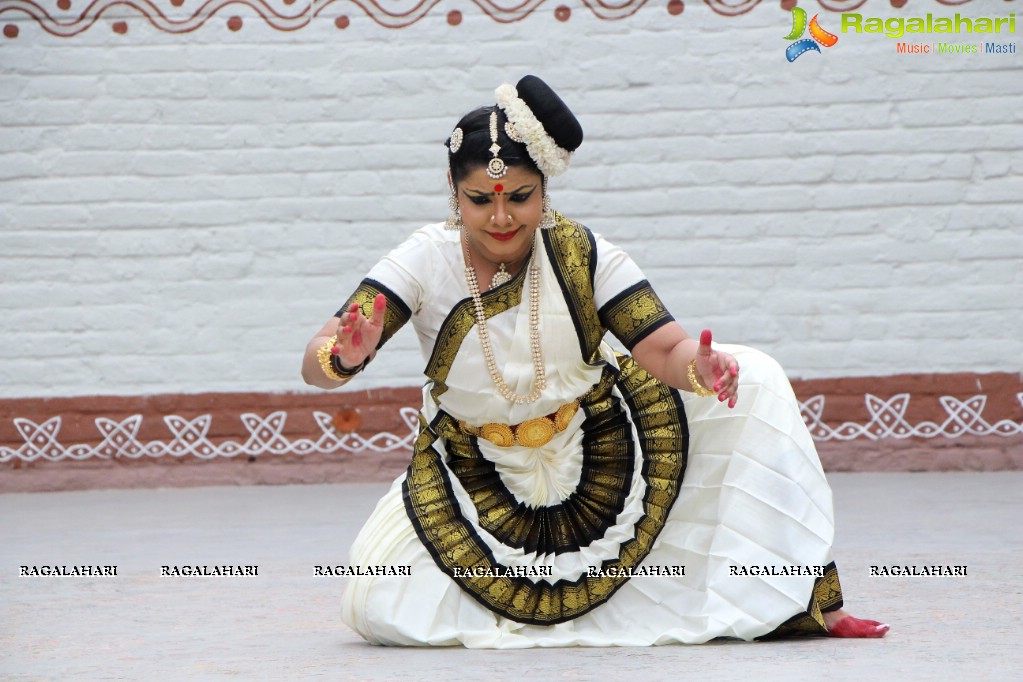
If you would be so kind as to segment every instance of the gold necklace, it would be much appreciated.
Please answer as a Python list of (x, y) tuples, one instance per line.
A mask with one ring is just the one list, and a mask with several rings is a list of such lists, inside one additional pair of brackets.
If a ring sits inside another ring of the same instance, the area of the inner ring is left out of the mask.
[(529, 301), (530, 347), (534, 373), (534, 386), (531, 392), (525, 396), (514, 393), (504, 380), (498, 369), (491, 344), (476, 274), (471, 262), (467, 235), (463, 232), (465, 260), (465, 276), (474, 304), (479, 338), (488, 369), (492, 379), (502, 397), (516, 405), (536, 402), (546, 387), (546, 378), (539, 332), (539, 295), (540, 275), (535, 260), (536, 249), (535, 236), (533, 250), (529, 263), (529, 284), (530, 288)]

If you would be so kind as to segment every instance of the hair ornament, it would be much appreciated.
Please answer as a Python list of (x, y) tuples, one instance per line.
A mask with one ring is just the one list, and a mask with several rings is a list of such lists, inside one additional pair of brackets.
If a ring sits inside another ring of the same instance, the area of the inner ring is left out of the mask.
[(490, 133), (492, 144), (489, 149), (493, 155), (488, 164), (487, 169), (487, 173), (489, 177), (496, 180), (504, 177), (507, 171), (506, 163), (498, 156), (501, 148), (498, 142), (498, 127), (497, 125), (498, 115), (496, 111), (491, 112), (489, 123)]
[[(525, 144), (530, 157), (545, 176), (556, 176), (566, 172), (570, 161), (571, 152), (559, 146), (546, 131), (531, 109), (519, 96), (515, 86), (504, 84), (495, 89), (497, 104), (505, 113), (510, 125)], [(492, 135), (495, 139), (496, 115), (491, 119)], [(508, 131), (506, 125), (506, 131), (511, 139), (515, 139)]]
[(521, 136), (513, 123), (510, 120), (505, 122), (505, 132), (508, 137), (513, 141), (517, 143), (525, 143), (525, 139)]
[(450, 151), (452, 154), (456, 154), (462, 145), (463, 137), (463, 132), (460, 127), (456, 127), (452, 132), (450, 137), (449, 146)]

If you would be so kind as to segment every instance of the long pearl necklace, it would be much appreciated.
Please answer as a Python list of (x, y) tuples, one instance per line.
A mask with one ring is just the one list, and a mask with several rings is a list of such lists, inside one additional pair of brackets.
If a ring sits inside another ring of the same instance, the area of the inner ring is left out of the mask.
[(474, 304), (479, 338), (489, 373), (501, 396), (516, 405), (536, 402), (546, 387), (546, 378), (539, 332), (539, 305), (540, 273), (535, 261), (537, 247), (535, 242), (529, 264), (529, 305), (530, 341), (531, 355), (534, 371), (534, 386), (531, 392), (525, 396), (514, 393), (504, 380), (498, 369), (491, 344), (476, 274), (471, 262), (467, 236), (463, 231), (463, 239), (465, 251), (465, 276)]

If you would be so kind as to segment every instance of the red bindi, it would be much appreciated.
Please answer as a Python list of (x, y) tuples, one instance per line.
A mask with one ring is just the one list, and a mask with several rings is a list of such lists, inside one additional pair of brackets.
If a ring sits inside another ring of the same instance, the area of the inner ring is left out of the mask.
[(504, 188), (502, 184), (496, 184), (494, 187), (494, 191), (500, 193), (501, 191), (502, 193)]

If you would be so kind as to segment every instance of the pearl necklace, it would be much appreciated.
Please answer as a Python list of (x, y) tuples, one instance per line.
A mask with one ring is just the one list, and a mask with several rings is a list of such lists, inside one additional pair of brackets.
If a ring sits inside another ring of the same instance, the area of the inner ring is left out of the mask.
[(529, 264), (529, 307), (530, 341), (531, 355), (534, 371), (534, 386), (531, 392), (525, 396), (514, 393), (504, 380), (498, 369), (491, 344), (476, 274), (471, 262), (467, 237), (463, 231), (463, 239), (465, 250), (465, 276), (475, 309), (478, 333), (482, 349), (490, 375), (501, 396), (516, 405), (532, 403), (539, 399), (542, 392), (546, 387), (546, 378), (539, 332), (539, 296), (540, 276), (539, 269), (535, 263), (535, 256), (537, 247), (535, 242)]

